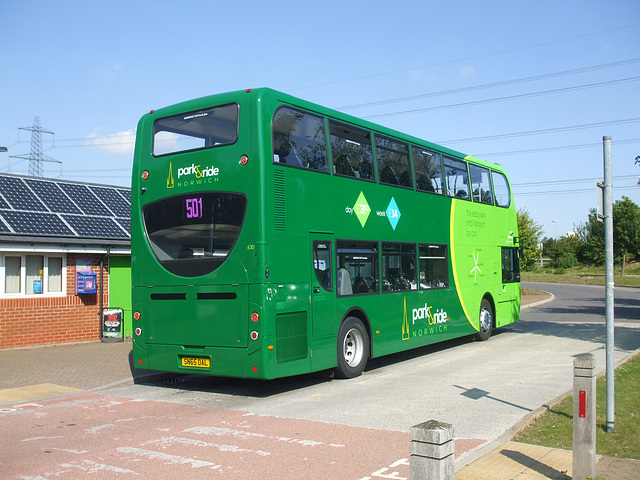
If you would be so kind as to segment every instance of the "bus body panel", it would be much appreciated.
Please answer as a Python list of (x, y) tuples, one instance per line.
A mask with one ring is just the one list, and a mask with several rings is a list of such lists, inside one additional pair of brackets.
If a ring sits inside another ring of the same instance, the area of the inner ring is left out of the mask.
[[(335, 367), (339, 348), (336, 338), (341, 322), (350, 315), (360, 319), (369, 333), (372, 358), (479, 332), (480, 304), (485, 297), (495, 308), (495, 327), (519, 320), (520, 282), (504, 283), (501, 272), (501, 249), (517, 247), (517, 227), (511, 191), (509, 209), (393, 186), (283, 164), (273, 156), (272, 129), (274, 114), (282, 105), (324, 118), (325, 129), (330, 121), (349, 123), (378, 135), (392, 136), (462, 161), (465, 155), (265, 88), (211, 96), (168, 107), (142, 117), (138, 127), (132, 185), (132, 274), (134, 311), (141, 313), (133, 325), (141, 330), (133, 335), (135, 367), (176, 372), (196, 372), (222, 376), (272, 379)], [(225, 259), (213, 272), (184, 277), (184, 269), (172, 274), (170, 261), (161, 262), (163, 241), (149, 242), (150, 206), (169, 198), (189, 202), (200, 202), (200, 196), (213, 195), (216, 206), (239, 196), (246, 200), (244, 217)], [(376, 244), (378, 268), (383, 268), (385, 245), (440, 245), (447, 248), (448, 283), (426, 288), (422, 285), (402, 291), (387, 291), (380, 283), (374, 292), (342, 296), (338, 292), (338, 247), (351, 240)], [(206, 108), (237, 103), (239, 111), (237, 142), (227, 145), (154, 157), (151, 151), (155, 120), (184, 114), (206, 115)], [(330, 288), (319, 280), (312, 248), (319, 242), (326, 242), (331, 250)], [(474, 164), (502, 173), (501, 167), (468, 157)]]

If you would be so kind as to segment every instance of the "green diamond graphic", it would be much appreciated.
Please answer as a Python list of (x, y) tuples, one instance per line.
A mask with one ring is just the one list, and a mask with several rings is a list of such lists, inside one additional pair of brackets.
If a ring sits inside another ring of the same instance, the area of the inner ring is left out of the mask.
[(361, 192), (353, 208), (355, 213), (363, 228), (364, 227), (371, 212), (371, 210), (363, 193)]

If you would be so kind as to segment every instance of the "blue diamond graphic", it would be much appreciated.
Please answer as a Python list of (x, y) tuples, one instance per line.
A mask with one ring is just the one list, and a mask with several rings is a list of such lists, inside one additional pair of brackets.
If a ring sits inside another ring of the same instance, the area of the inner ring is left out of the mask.
[(386, 211), (386, 215), (394, 231), (401, 216), (400, 211), (393, 196), (388, 206)]

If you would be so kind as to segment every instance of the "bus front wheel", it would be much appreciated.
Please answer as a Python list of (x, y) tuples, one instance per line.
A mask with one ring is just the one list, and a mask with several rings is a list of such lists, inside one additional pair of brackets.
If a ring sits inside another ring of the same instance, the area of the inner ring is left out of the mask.
[(493, 323), (493, 310), (491, 304), (488, 299), (484, 298), (481, 303), (479, 318), (479, 331), (476, 335), (476, 339), (483, 341), (488, 340), (492, 333)]
[(354, 317), (348, 317), (341, 325), (338, 334), (338, 346), (336, 376), (340, 378), (353, 378), (359, 376), (365, 368), (369, 355), (369, 340), (366, 328), (360, 320)]

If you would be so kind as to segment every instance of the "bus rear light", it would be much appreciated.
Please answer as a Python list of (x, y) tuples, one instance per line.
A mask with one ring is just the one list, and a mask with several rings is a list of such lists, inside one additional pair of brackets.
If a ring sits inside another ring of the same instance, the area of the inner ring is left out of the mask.
[(254, 374), (255, 373), (259, 370), (258, 369), (255, 365), (252, 370), (253, 370)]
[(141, 366), (143, 362), (143, 360), (141, 359), (139, 359), (138, 362)]
[(141, 334), (141, 328), (139, 327), (135, 329), (135, 334), (138, 336), (142, 335)]
[(269, 345), (267, 348), (269, 349), (267, 350), (273, 350), (274, 348), (274, 346), (273, 345)]
[(244, 166), (248, 164), (249, 159), (247, 155), (242, 155), (239, 162), (240, 164), (240, 165)]
[(251, 315), (251, 321), (255, 323), (257, 323), (259, 320), (259, 314), (257, 312), (253, 312)]
[(259, 335), (259, 333), (255, 330), (251, 332), (250, 336), (253, 341), (256, 341), (258, 339)]
[(133, 316), (135, 320), (139, 320), (141, 317), (141, 315), (139, 311), (136, 311)]
[(147, 180), (149, 176), (149, 173), (146, 169), (142, 174), (142, 178), (143, 180)]

